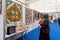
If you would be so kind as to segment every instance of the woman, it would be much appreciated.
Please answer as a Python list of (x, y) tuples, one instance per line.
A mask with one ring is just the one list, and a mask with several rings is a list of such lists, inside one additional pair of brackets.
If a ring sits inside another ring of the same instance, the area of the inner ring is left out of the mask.
[[(49, 26), (49, 22), (48, 17), (50, 17), (46, 14), (47, 15), (44, 15), (43, 21), (42, 19), (42, 24), (39, 25), (41, 25), (40, 30), (40, 35), (39, 40), (50, 40), (49, 33), (50, 31)], [(41, 21), (39, 21), (40, 22), (41, 24)]]

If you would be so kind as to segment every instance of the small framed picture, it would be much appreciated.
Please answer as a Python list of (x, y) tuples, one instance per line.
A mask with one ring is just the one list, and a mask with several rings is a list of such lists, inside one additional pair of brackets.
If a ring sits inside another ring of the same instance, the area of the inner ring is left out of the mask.
[(2, 11), (2, 0), (0, 0), (0, 15)]
[(14, 26), (11, 26), (7, 27), (7, 35), (8, 35), (12, 34), (16, 32), (16, 27)]

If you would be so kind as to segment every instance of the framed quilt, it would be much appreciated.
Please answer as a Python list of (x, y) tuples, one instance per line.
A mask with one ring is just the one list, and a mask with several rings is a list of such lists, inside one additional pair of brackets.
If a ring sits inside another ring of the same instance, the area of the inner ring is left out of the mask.
[(39, 11), (39, 19), (42, 18), (43, 14), (44, 13), (40, 13)]
[(39, 20), (39, 12), (38, 12), (34, 10), (33, 11), (33, 21), (38, 20)]
[(25, 8), (25, 20), (26, 24), (28, 24), (32, 23), (33, 19), (32, 21), (32, 10), (28, 8)]
[(22, 5), (20, 5), (11, 1), (12, 0), (6, 0), (6, 23), (10, 24), (10, 23), (14, 22), (18, 22), (22, 20)]

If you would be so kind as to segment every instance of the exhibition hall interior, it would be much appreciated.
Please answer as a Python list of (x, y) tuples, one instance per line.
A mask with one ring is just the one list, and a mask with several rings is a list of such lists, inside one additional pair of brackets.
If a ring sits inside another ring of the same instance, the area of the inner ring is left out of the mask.
[(1, 31), (0, 36), (0, 40), (60, 40), (60, 0), (0, 0), (0, 33)]

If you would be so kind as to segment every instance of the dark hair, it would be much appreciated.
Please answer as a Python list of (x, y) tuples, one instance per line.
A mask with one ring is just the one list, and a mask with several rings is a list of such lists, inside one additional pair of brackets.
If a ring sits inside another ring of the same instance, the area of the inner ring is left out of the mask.
[(44, 16), (45, 19), (48, 19), (49, 17), (48, 13), (47, 15), (46, 13)]

